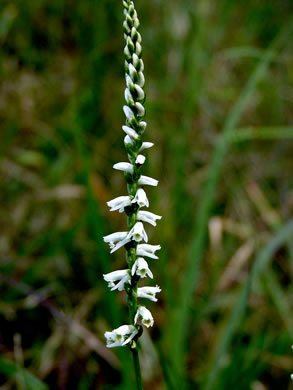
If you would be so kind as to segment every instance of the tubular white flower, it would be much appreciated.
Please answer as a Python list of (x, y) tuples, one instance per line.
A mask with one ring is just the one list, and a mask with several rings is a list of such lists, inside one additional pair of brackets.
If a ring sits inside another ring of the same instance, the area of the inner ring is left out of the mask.
[(119, 210), (119, 211), (121, 214), (124, 210), (124, 208), (131, 205), (131, 200), (129, 196), (120, 196), (106, 203), (110, 207), (110, 211), (112, 211)]
[(117, 170), (122, 171), (133, 174), (133, 165), (127, 162), (120, 162), (115, 164), (114, 163), (113, 168)]
[(129, 66), (129, 73), (130, 77), (132, 80), (137, 77), (137, 72), (134, 66), (130, 63)]
[(147, 158), (143, 155), (139, 154), (136, 159), (135, 162), (135, 163), (140, 165), (144, 164), (144, 163), (146, 159)]
[(155, 254), (156, 251), (161, 249), (161, 246), (159, 245), (141, 244), (140, 243), (137, 247), (136, 254), (139, 256), (144, 256), (155, 259), (158, 259), (158, 255), (157, 257)]
[(114, 247), (113, 245), (111, 252), (110, 251), (111, 255), (113, 253), (122, 247), (126, 244), (131, 241), (131, 237), (129, 237), (129, 232), (126, 237), (122, 240), (118, 242)]
[(145, 211), (143, 211), (139, 210), (137, 214), (137, 219), (140, 221), (147, 222), (154, 226), (156, 226), (156, 220), (160, 220), (162, 217), (151, 212)]
[(127, 119), (127, 120), (132, 121), (134, 118), (135, 120), (135, 116), (132, 110), (128, 106), (124, 105), (123, 108), (124, 113)]
[(126, 145), (133, 144), (133, 139), (127, 135), (126, 135), (124, 139), (124, 144)]
[(123, 240), (127, 237), (128, 233), (129, 232), (116, 232), (114, 233), (113, 233), (103, 237), (104, 241), (104, 242), (108, 243), (111, 249), (114, 248), (116, 242)]
[(145, 96), (145, 94), (142, 88), (137, 84), (135, 84), (134, 87), (137, 93), (138, 99), (143, 100)]
[(151, 148), (153, 145), (154, 147), (154, 143), (150, 142), (143, 142), (139, 150), (139, 152), (142, 152), (143, 150)]
[(123, 124), (122, 128), (125, 133), (131, 138), (135, 140), (138, 138), (138, 135), (136, 131), (128, 126), (124, 125)]
[(149, 202), (146, 194), (144, 190), (142, 189), (138, 189), (134, 198), (131, 203), (136, 203), (140, 206), (138, 207), (149, 207)]
[(148, 264), (144, 258), (140, 257), (136, 259), (136, 260), (132, 267), (131, 272), (132, 275), (136, 274), (142, 278), (148, 276), (153, 279), (153, 275), (150, 269), (149, 268)]
[(143, 306), (139, 306), (135, 316), (134, 321), (135, 325), (138, 321), (141, 321), (142, 324), (147, 327), (153, 326), (154, 322), (154, 320), (151, 313), (147, 308)]
[(125, 91), (124, 95), (125, 99), (128, 104), (132, 104), (133, 106), (134, 102), (133, 97), (130, 92), (128, 88), (126, 88)]
[(141, 103), (137, 102), (136, 103), (135, 105), (137, 110), (137, 115), (141, 117), (143, 117), (145, 114), (145, 109), (143, 105)]
[(141, 121), (138, 123), (139, 128), (140, 128), (142, 134), (144, 132), (147, 126), (147, 123), (145, 121)]
[(143, 240), (146, 242), (148, 242), (148, 237), (144, 229), (142, 222), (137, 222), (129, 232), (127, 237), (136, 241), (137, 242), (139, 242)]
[[(106, 274), (103, 275), (104, 280), (108, 282), (108, 287), (112, 289), (110, 290), (113, 291), (117, 289), (120, 291), (124, 290), (124, 285), (125, 283), (130, 281), (131, 277), (130, 278), (130, 273), (128, 269), (124, 269), (126, 270), (119, 270)], [(118, 281), (117, 285), (113, 282), (117, 282)]]
[(123, 346), (127, 344), (135, 337), (138, 332), (138, 330), (132, 325), (123, 325), (118, 328), (110, 332), (108, 331), (104, 333), (107, 343), (107, 347), (110, 348), (116, 347)]
[(140, 298), (145, 298), (150, 300), (154, 302), (158, 302), (156, 301), (158, 300), (155, 295), (161, 291), (161, 289), (159, 286), (153, 287), (145, 286), (147, 287), (141, 287), (137, 289), (137, 297)]
[(157, 186), (158, 184), (158, 180), (152, 178), (147, 176), (141, 175), (138, 181), (139, 186), (140, 185), (144, 185)]

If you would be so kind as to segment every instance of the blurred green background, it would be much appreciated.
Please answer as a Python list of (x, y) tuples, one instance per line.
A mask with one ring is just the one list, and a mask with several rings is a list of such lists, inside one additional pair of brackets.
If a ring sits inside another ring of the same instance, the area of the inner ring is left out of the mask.
[[(152, 211), (164, 217), (157, 227), (147, 230), (152, 244), (161, 244), (160, 259), (150, 264), (155, 280), (163, 289), (157, 304), (147, 303), (155, 318), (155, 328), (145, 331), (141, 341), (141, 362), (146, 389), (255, 390), (291, 390), (290, 375), (293, 371), (293, 314), (292, 309), (293, 287), (293, 69), (292, 34), (293, 0), (146, 0), (136, 0), (143, 41), (147, 99), (146, 103), (148, 127), (144, 140), (155, 142), (155, 147), (149, 151), (144, 173), (160, 180), (159, 187), (147, 189)], [(121, 127), (125, 119), (122, 111), (124, 84), (123, 64), (122, 3), (116, 0), (1, 0), (0, 5), (0, 195), (1, 199), (0, 218), (0, 390), (47, 390), (135, 389), (131, 355), (127, 349), (106, 350), (103, 333), (128, 321), (124, 294), (108, 291), (101, 274), (125, 267), (123, 251), (111, 256), (101, 236), (126, 228), (125, 215), (110, 212), (105, 202), (126, 192), (123, 174), (112, 170), (113, 164), (126, 158)]]

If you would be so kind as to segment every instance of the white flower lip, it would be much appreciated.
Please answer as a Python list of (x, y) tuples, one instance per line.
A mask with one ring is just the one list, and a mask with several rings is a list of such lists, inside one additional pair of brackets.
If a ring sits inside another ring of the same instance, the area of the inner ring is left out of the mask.
[(140, 165), (144, 164), (144, 163), (146, 159), (147, 158), (143, 155), (139, 154), (136, 159), (135, 162), (135, 163)]
[(145, 109), (143, 105), (141, 103), (137, 102), (136, 101), (135, 106), (137, 110), (137, 115), (141, 117), (143, 117), (145, 114)]
[(140, 206), (138, 207), (149, 207), (149, 202), (146, 194), (144, 190), (140, 188), (141, 189), (138, 189), (134, 198), (131, 202), (132, 203), (136, 203)]
[(140, 127), (141, 132), (144, 132), (147, 126), (147, 123), (145, 121), (141, 121), (138, 123), (139, 129)]
[(153, 279), (153, 275), (150, 269), (149, 268), (148, 264), (144, 258), (140, 257), (136, 259), (136, 260), (132, 267), (131, 272), (132, 275), (136, 274), (142, 278), (148, 276)]
[(135, 130), (128, 126), (124, 125), (123, 124), (122, 128), (125, 133), (131, 138), (135, 140), (138, 139), (138, 134)]
[(143, 240), (146, 242), (148, 242), (148, 238), (143, 226), (142, 222), (137, 222), (129, 232), (127, 237), (130, 239), (132, 239), (137, 242), (139, 242)]
[(129, 236), (129, 232), (126, 237), (120, 241), (114, 246), (113, 245), (112, 249), (110, 253), (112, 254), (113, 253), (122, 247), (126, 244), (131, 241), (131, 238)]
[(137, 84), (135, 84), (134, 87), (137, 93), (138, 99), (143, 100), (145, 96), (144, 90)]
[(137, 247), (137, 248), (136, 252), (138, 256), (143, 256), (148, 257), (154, 259), (158, 259), (158, 255), (157, 257), (155, 254), (156, 251), (161, 249), (161, 246), (159, 245), (141, 244), (140, 243)]
[(124, 143), (125, 145), (132, 144), (133, 144), (133, 139), (127, 135), (126, 135), (124, 139)]
[(110, 332), (108, 331), (104, 333), (107, 343), (106, 347), (111, 348), (121, 346), (123, 346), (127, 344), (135, 337), (138, 332), (134, 325), (123, 325), (118, 328)]
[[(124, 290), (124, 285), (125, 283), (130, 281), (130, 276), (128, 268), (123, 270), (119, 270), (106, 274), (103, 275), (104, 280), (108, 282), (108, 286), (112, 289), (110, 290), (113, 291), (117, 289), (120, 291)], [(114, 281), (115, 282), (117, 282), (117, 281), (119, 282), (115, 285)]]
[(125, 99), (128, 104), (134, 104), (133, 95), (132, 97), (131, 93), (128, 88), (126, 88), (124, 94)]
[(124, 104), (123, 109), (124, 113), (128, 121), (133, 121), (131, 120), (135, 119), (135, 115), (134, 113), (131, 109), (131, 108), (125, 105)]
[(113, 233), (103, 237), (104, 242), (108, 243), (111, 249), (115, 247), (115, 243), (125, 239), (127, 237), (128, 233), (129, 232), (117, 232)]
[(140, 320), (143, 325), (147, 327), (153, 326), (154, 322), (154, 320), (151, 313), (147, 308), (143, 306), (139, 306), (139, 307), (135, 315), (135, 316), (134, 320), (135, 324)]
[(133, 80), (135, 76), (136, 77), (137, 76), (137, 72), (134, 66), (130, 63), (129, 66), (129, 74), (131, 79)]
[(127, 162), (120, 162), (113, 165), (113, 167), (114, 169), (125, 172), (132, 174), (133, 172), (133, 165)]
[(144, 185), (157, 186), (158, 184), (158, 180), (152, 178), (147, 176), (141, 175), (138, 181), (139, 186), (140, 185)]
[(142, 152), (143, 150), (151, 148), (153, 145), (154, 147), (154, 143), (150, 142), (143, 142), (139, 150), (139, 152)]
[(153, 287), (145, 286), (147, 287), (141, 287), (137, 289), (137, 297), (141, 298), (145, 298), (150, 300), (154, 302), (158, 302), (156, 301), (158, 300), (155, 295), (161, 291), (161, 289), (159, 286)]
[(129, 196), (120, 196), (106, 203), (110, 207), (110, 211), (114, 211), (119, 210), (119, 211), (121, 214), (124, 210), (124, 208), (131, 205), (131, 200)]
[(137, 219), (140, 221), (147, 222), (154, 226), (156, 226), (156, 220), (160, 220), (162, 217), (153, 213), (146, 211), (139, 210), (137, 214)]

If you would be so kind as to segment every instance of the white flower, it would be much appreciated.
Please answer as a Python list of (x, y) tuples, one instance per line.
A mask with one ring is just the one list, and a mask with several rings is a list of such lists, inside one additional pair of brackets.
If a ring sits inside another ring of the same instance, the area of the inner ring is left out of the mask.
[[(119, 270), (106, 274), (103, 275), (104, 280), (108, 282), (108, 287), (112, 289), (110, 290), (113, 291), (117, 289), (120, 291), (124, 290), (124, 285), (125, 283), (130, 281), (130, 276), (129, 271), (130, 270), (127, 269), (123, 270)], [(119, 282), (117, 284), (113, 283), (115, 282)]]
[(137, 297), (140, 298), (146, 298), (154, 302), (157, 302), (158, 299), (156, 298), (155, 294), (160, 292), (161, 290), (159, 286), (155, 286), (157, 287), (141, 287), (137, 289)]
[(135, 162), (136, 164), (140, 164), (140, 165), (144, 164), (146, 157), (143, 155), (139, 154), (136, 159)]
[(127, 120), (131, 122), (134, 118), (135, 120), (135, 116), (132, 110), (128, 106), (124, 105), (123, 108), (124, 113), (127, 119)]
[(136, 222), (136, 223), (133, 227), (129, 232), (128, 234), (128, 238), (135, 240), (137, 242), (139, 242), (143, 240), (146, 242), (148, 242), (148, 238), (143, 225), (141, 222)]
[(129, 66), (129, 72), (130, 78), (133, 80), (136, 76), (137, 78), (137, 72), (134, 66), (130, 63)]
[(148, 264), (144, 258), (140, 257), (136, 259), (136, 260), (132, 267), (131, 272), (132, 275), (136, 274), (135, 273), (142, 278), (148, 276), (153, 279), (153, 275), (149, 268)]
[(132, 97), (131, 93), (127, 87), (125, 90), (124, 96), (127, 103), (128, 104), (134, 104), (133, 95)]
[(145, 130), (147, 126), (147, 123), (145, 121), (141, 121), (137, 124), (140, 129), (140, 131), (142, 134)]
[(131, 205), (131, 200), (129, 196), (120, 196), (106, 203), (111, 208), (110, 211), (112, 211), (119, 210), (119, 211), (121, 214), (124, 210), (124, 208)]
[(128, 126), (124, 125), (123, 124), (122, 128), (125, 133), (131, 138), (135, 140), (137, 139), (139, 135), (138, 135), (136, 131)]
[(109, 331), (104, 333), (107, 343), (107, 347), (110, 348), (121, 346), (123, 346), (127, 344), (135, 337), (138, 332), (136, 328), (132, 325), (123, 325), (118, 328), (110, 332)]
[(117, 232), (110, 234), (104, 237), (103, 236), (104, 242), (108, 243), (111, 249), (114, 248), (116, 242), (123, 240), (127, 237), (128, 233), (129, 232)]
[(162, 217), (153, 213), (147, 211), (143, 211), (139, 210), (137, 214), (137, 218), (140, 222), (141, 221), (147, 222), (154, 226), (156, 226), (156, 220), (160, 220)]
[(132, 144), (133, 144), (133, 142), (132, 138), (127, 135), (124, 137), (124, 143), (125, 145)]
[(141, 321), (142, 324), (147, 327), (153, 326), (154, 322), (154, 320), (151, 313), (147, 308), (143, 306), (139, 306), (134, 319), (135, 324), (139, 321)]
[(159, 245), (140, 244), (139, 244), (137, 247), (136, 254), (139, 256), (144, 256), (149, 257), (154, 259), (158, 259), (158, 256), (155, 255), (155, 252), (160, 249), (161, 249), (161, 246)]
[(154, 144), (155, 143), (149, 142), (143, 142), (139, 150), (139, 152), (142, 152), (143, 150), (151, 148)]
[(113, 165), (113, 167), (114, 169), (122, 171), (133, 174), (133, 165), (127, 162), (120, 162)]
[(152, 178), (147, 176), (141, 175), (138, 181), (139, 186), (140, 185), (144, 185), (157, 186), (158, 184), (158, 180)]
[(137, 102), (136, 101), (135, 106), (137, 110), (137, 115), (141, 117), (143, 117), (145, 114), (145, 109), (143, 105), (141, 103)]
[(149, 202), (146, 194), (144, 190), (142, 189), (138, 189), (134, 198), (131, 203), (136, 203), (140, 206), (138, 207), (145, 207), (143, 206), (149, 207)]
[(118, 249), (122, 247), (126, 244), (131, 241), (131, 237), (129, 237), (129, 232), (126, 237), (120, 241), (113, 247), (112, 248), (111, 252), (110, 252), (111, 254), (118, 250)]
[(137, 93), (138, 98), (139, 100), (143, 100), (145, 96), (145, 94), (143, 90), (138, 84), (134, 84), (134, 87)]

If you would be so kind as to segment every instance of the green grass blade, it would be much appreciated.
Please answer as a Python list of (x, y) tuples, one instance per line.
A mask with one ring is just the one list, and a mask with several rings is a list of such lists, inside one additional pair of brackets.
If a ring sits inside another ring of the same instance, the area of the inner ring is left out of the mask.
[(263, 277), (266, 289), (271, 296), (272, 300), (278, 311), (283, 322), (286, 327), (289, 334), (293, 341), (293, 321), (291, 309), (289, 304), (288, 299), (276, 277), (272, 270), (268, 270), (264, 273)]
[(256, 257), (249, 277), (241, 289), (236, 300), (234, 308), (221, 335), (209, 368), (208, 380), (202, 390), (209, 390), (213, 389), (213, 386), (216, 381), (220, 371), (220, 363), (221, 357), (225, 355), (228, 349), (233, 336), (237, 328), (241, 323), (245, 312), (248, 295), (251, 287), (255, 281), (260, 275), (260, 273), (264, 271), (273, 255), (281, 245), (286, 244), (286, 242), (293, 234), (293, 219), (288, 224), (283, 227), (275, 236), (259, 253)]
[(13, 379), (17, 380), (17, 377), (21, 378), (21, 380), (25, 386), (22, 390), (47, 390), (50, 388), (46, 384), (41, 381), (27, 370), (22, 367), (16, 363), (0, 357), (0, 373), (9, 379)]
[(287, 139), (293, 139), (293, 126), (269, 126), (267, 127), (249, 127), (236, 129), (231, 135), (231, 142), (235, 143), (252, 140), (264, 140)]
[(176, 311), (174, 309), (171, 328), (172, 350), (173, 364), (177, 371), (179, 376), (180, 385), (182, 388), (183, 361), (186, 333), (188, 326), (189, 307), (191, 302), (193, 292), (200, 276), (200, 267), (203, 257), (208, 219), (212, 206), (216, 188), (227, 151), (230, 143), (231, 135), (237, 124), (258, 82), (263, 78), (270, 63), (276, 54), (277, 51), (292, 28), (292, 23), (285, 27), (265, 52), (252, 74), (225, 122), (223, 131), (219, 138), (215, 148), (207, 179), (198, 209), (199, 210), (195, 218), (191, 244), (188, 255), (187, 264), (184, 275)]

